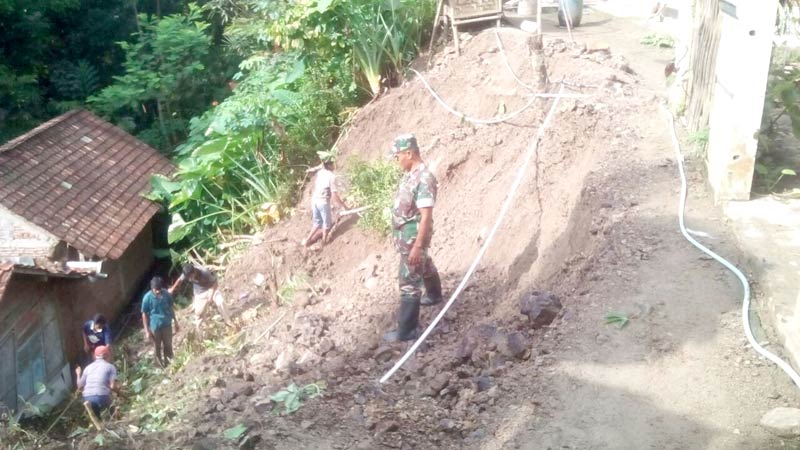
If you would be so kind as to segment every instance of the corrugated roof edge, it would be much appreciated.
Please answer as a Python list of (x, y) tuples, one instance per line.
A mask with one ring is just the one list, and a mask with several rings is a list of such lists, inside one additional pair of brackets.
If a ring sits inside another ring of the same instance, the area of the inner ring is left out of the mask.
[(63, 262), (59, 262), (46, 259), (36, 259), (28, 257), (7, 257), (0, 260), (0, 272), (11, 271), (19, 271), (25, 273), (38, 273), (64, 277), (83, 277), (92, 275), (96, 273), (94, 270), (84, 269), (86, 270), (72, 268)]

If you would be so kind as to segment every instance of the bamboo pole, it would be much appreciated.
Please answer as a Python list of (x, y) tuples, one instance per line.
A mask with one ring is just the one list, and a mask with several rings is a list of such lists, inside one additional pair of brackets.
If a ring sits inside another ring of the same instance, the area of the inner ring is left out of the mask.
[(103, 427), (100, 421), (93, 411), (89, 402), (84, 400), (83, 405), (89, 416), (92, 423), (97, 430), (97, 431), (101, 432), (103, 431)]
[(430, 42), (429, 41), (428, 57), (427, 66), (429, 67), (432, 61), (433, 52), (432, 48), (436, 37), (436, 32), (438, 28), (440, 18), (440, 14), (443, 7), (444, 0), (438, 0), (437, 5)]

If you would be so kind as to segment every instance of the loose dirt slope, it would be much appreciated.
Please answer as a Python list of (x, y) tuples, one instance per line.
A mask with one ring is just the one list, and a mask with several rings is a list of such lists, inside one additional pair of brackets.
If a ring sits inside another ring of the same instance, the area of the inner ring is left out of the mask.
[[(770, 407), (798, 400), (795, 391), (781, 375), (758, 359), (739, 336), (738, 289), (734, 279), (683, 241), (676, 228), (677, 172), (657, 94), (642, 88), (637, 68), (603, 48), (552, 41), (545, 45), (550, 79), (592, 86), (574, 89), (591, 97), (562, 100), (509, 214), (470, 285), (416, 356), (385, 386), (375, 383), (408, 346), (380, 346), (380, 334), (393, 326), (397, 304), (396, 257), (388, 241), (364, 233), (348, 222), (338, 229), (334, 242), (320, 253), (304, 253), (297, 244), (309, 227), (303, 203), (294, 217), (271, 230), (228, 269), (225, 288), (241, 314), (246, 344), (227, 355), (213, 352), (192, 362), (163, 390), (180, 391), (182, 413), (169, 431), (129, 445), (150, 449), (159, 440), (165, 448), (232, 448), (238, 445), (221, 437), (221, 431), (241, 423), (248, 426), (246, 447), (270, 449), (434, 449), (559, 449), (695, 449), (776, 448), (780, 446), (756, 426), (759, 416)], [(360, 111), (340, 146), (345, 157), (381, 158), (394, 135), (414, 131), (441, 184), (435, 213), (434, 258), (451, 293), (493, 225), (516, 171), (552, 100), (541, 100), (508, 123), (475, 127), (445, 112), (430, 96), (419, 79), (412, 79)], [(425, 77), (450, 105), (471, 116), (487, 118), (523, 107), (530, 95), (507, 71), (492, 30), (471, 38), (461, 57), (441, 54)], [(292, 382), (302, 384), (326, 380), (326, 395), (307, 401), (293, 416), (269, 415), (267, 397)], [(557, 295), (565, 307), (550, 327), (534, 331), (519, 310), (520, 297), (536, 289)], [(732, 253), (704, 191), (693, 195), (689, 221), (717, 237), (711, 245)], [(523, 81), (533, 77), (525, 34), (507, 29), (500, 34), (512, 67)], [(296, 291), (292, 306), (276, 306), (274, 289), (302, 273), (312, 288)], [(627, 314), (631, 322), (622, 330), (602, 323), (609, 310)], [(268, 276), (263, 288), (251, 282), (258, 273)], [(439, 306), (422, 311), (427, 325)]]

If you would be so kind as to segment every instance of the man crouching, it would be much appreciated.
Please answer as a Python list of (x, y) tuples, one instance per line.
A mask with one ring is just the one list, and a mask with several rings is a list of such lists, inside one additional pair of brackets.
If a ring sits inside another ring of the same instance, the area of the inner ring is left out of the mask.
[(99, 417), (101, 412), (109, 407), (112, 401), (111, 394), (112, 391), (118, 391), (118, 387), (116, 383), (117, 373), (116, 368), (109, 362), (105, 360), (111, 356), (108, 347), (104, 346), (99, 346), (94, 349), (94, 361), (90, 364), (82, 371), (80, 367), (76, 367), (77, 387), (82, 393), (84, 404), (88, 404), (95, 416)]

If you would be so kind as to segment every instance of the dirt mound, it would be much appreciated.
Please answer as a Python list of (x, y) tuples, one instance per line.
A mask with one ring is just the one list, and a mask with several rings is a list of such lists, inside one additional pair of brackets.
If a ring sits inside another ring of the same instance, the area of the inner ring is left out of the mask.
[[(274, 306), (274, 289), (302, 272), (312, 286), (301, 291), (271, 335), (225, 363), (226, 369), (253, 374), (254, 390), (275, 391), (293, 380), (299, 384), (327, 380), (328, 391), (323, 400), (313, 400), (288, 419), (261, 419), (262, 435), (275, 448), (375, 448), (381, 445), (398, 448), (463, 448), (500, 426), (491, 419), (504, 402), (497, 397), (509, 388), (516, 365), (533, 374), (547, 365), (549, 327), (535, 332), (519, 312), (519, 297), (535, 289), (556, 293), (567, 305), (576, 298), (584, 272), (598, 256), (605, 224), (612, 220), (601, 205), (621, 200), (603, 188), (609, 173), (599, 173), (615, 150), (627, 147), (635, 137), (632, 117), (655, 109), (654, 98), (630, 97), (638, 82), (625, 62), (604, 49), (589, 49), (554, 40), (545, 48), (550, 79), (569, 81), (572, 93), (585, 93), (588, 97), (563, 99), (510, 212), (472, 282), (426, 344), (389, 384), (380, 386), (374, 382), (402, 353), (406, 346), (381, 347), (378, 337), (393, 325), (397, 302), (396, 259), (390, 243), (349, 226), (339, 229), (333, 243), (320, 254), (302, 252), (296, 244), (307, 230), (306, 203), (299, 205), (300, 214), (274, 229), (228, 270), (226, 284), (233, 298), (245, 298), (244, 305), (265, 302), (274, 310), (252, 328), (259, 332), (286, 308)], [(414, 77), (359, 112), (339, 146), (344, 158), (381, 159), (395, 134), (415, 132), (424, 155), (440, 181), (432, 254), (442, 274), (447, 293), (455, 288), (492, 226), (518, 167), (552, 100), (541, 99), (508, 122), (496, 125), (473, 125), (443, 110), (418, 79)], [(491, 118), (522, 108), (532, 95), (505, 66), (505, 57), (520, 80), (533, 76), (526, 33), (505, 29), (500, 35), (505, 52), (500, 51), (494, 31), (483, 32), (470, 40), (461, 57), (441, 54), (425, 77), (447, 104), (471, 117)], [(227, 407), (221, 412), (202, 411), (196, 420), (230, 424), (233, 420)], [(251, 281), (257, 273), (275, 275), (271, 288), (255, 288)], [(246, 413), (264, 399), (263, 395), (239, 407)], [(438, 309), (424, 309), (422, 321), (427, 324)]]
[[(308, 230), (307, 200), (300, 204), (296, 216), (269, 230), (227, 269), (224, 288), (244, 327), (235, 351), (198, 358), (179, 374), (168, 389), (185, 393), (182, 422), (162, 437), (189, 448), (226, 448), (238, 445), (221, 437), (222, 430), (245, 423), (254, 448), (477, 448), (488, 434), (503, 433), (502, 413), (515, 396), (536, 397), (539, 388), (519, 386), (519, 380), (546, 371), (562, 318), (536, 331), (520, 311), (520, 297), (534, 290), (555, 294), (569, 311), (571, 303), (580, 301), (582, 280), (597, 260), (619, 258), (602, 238), (616, 220), (610, 207), (630, 201), (616, 193), (615, 183), (634, 182), (617, 172), (614, 162), (638, 140), (635, 117), (655, 112), (655, 97), (637, 95), (637, 79), (625, 62), (605, 49), (572, 45), (556, 40), (545, 45), (550, 81), (569, 81), (570, 91), (587, 97), (562, 99), (508, 216), (470, 284), (423, 347), (387, 385), (375, 382), (405, 350), (405, 345), (381, 346), (380, 335), (394, 326), (397, 303), (396, 256), (388, 240), (364, 233), (350, 223), (338, 228), (333, 242), (320, 253), (302, 251), (297, 243)], [(446, 294), (455, 289), (493, 224), (518, 168), (552, 100), (540, 99), (512, 119), (498, 125), (473, 125), (445, 111), (432, 97), (419, 78), (414, 77), (361, 110), (339, 144), (343, 157), (381, 158), (395, 134), (413, 132), (440, 183), (431, 253), (442, 275)], [(440, 54), (424, 77), (449, 105), (471, 117), (492, 118), (523, 108), (532, 95), (506, 67), (506, 59), (521, 81), (533, 77), (526, 32), (501, 30), (502, 52), (494, 31), (482, 32), (468, 41), (461, 56)], [(272, 416), (269, 396), (293, 382), (300, 386), (322, 380), (328, 384), (325, 396), (311, 400), (290, 416)], [(439, 307), (423, 309), (422, 322), (427, 325)], [(292, 304), (279, 306), (278, 292)]]

